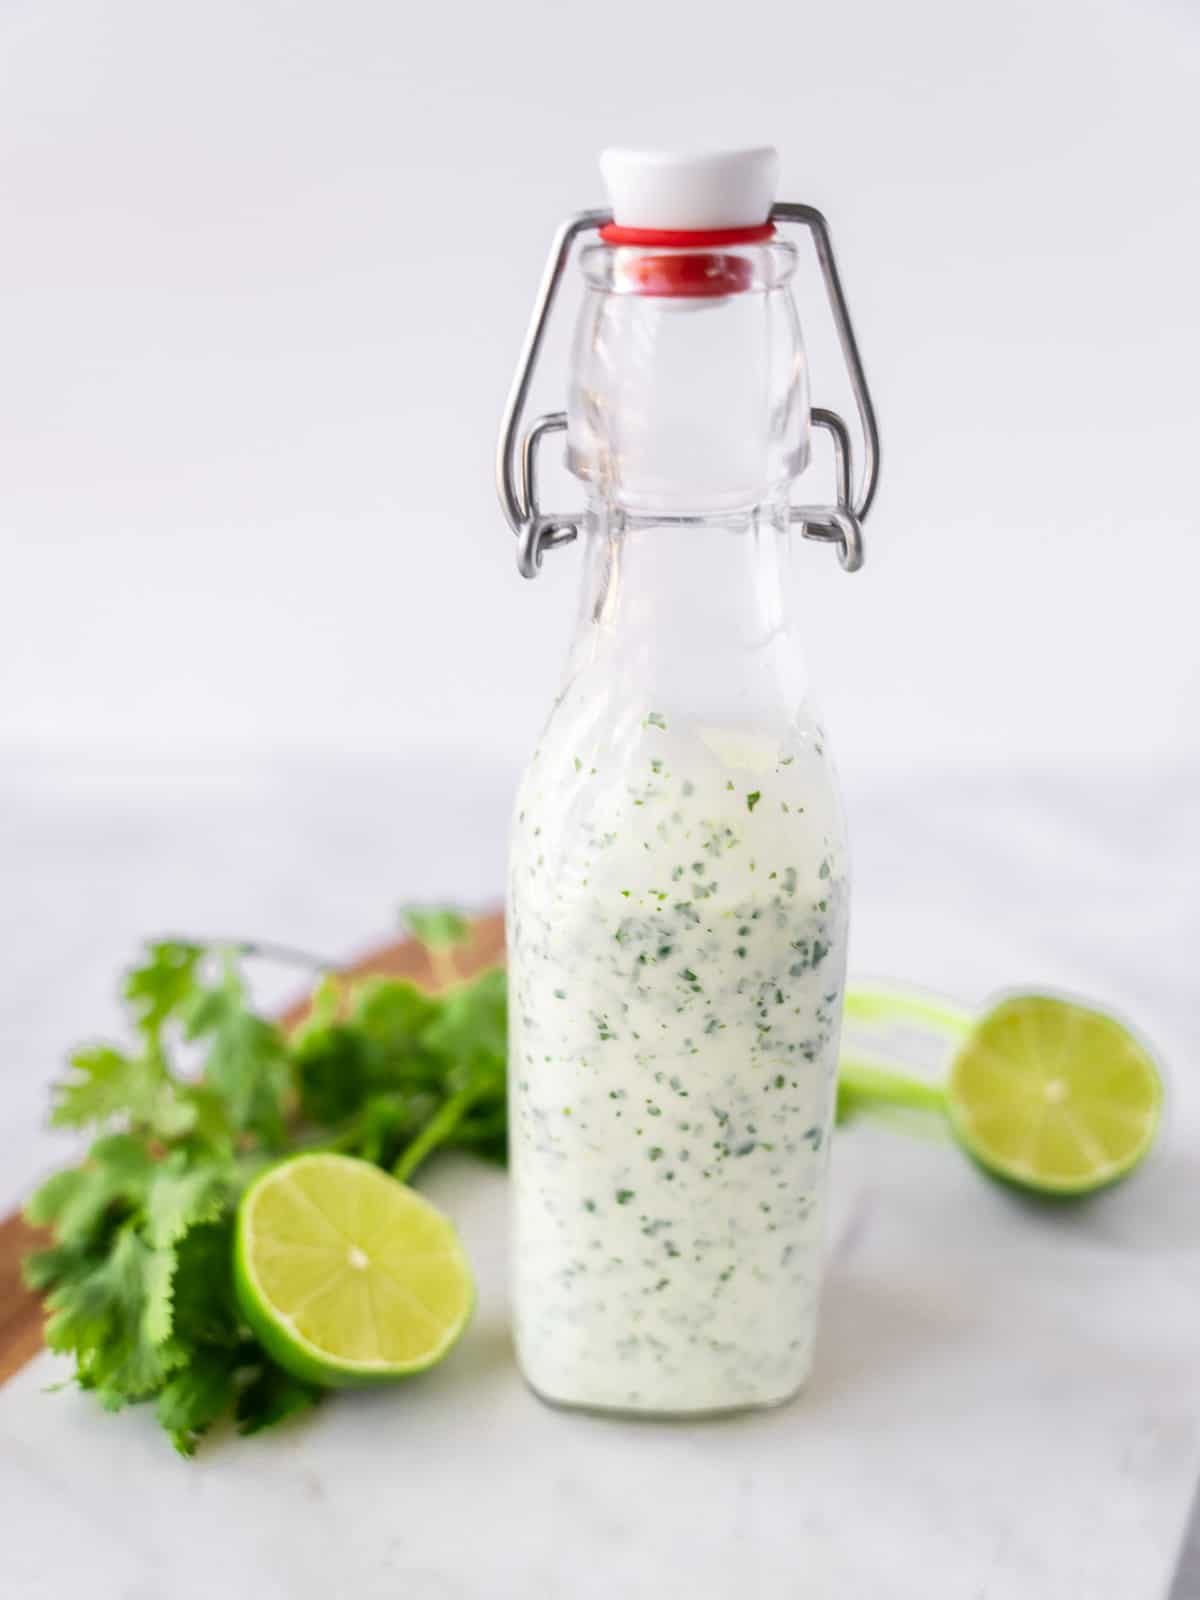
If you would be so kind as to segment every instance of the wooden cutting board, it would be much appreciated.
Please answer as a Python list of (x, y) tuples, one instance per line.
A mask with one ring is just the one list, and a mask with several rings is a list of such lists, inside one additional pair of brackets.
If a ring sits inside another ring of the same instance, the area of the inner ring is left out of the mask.
[[(42, 1347), (43, 1315), (41, 1297), (28, 1290), (22, 1281), (20, 1266), (24, 1255), (49, 1243), (49, 1231), (33, 1228), (17, 1213), (0, 1220), (0, 1384), (24, 1367)], [(347, 976), (386, 975), (404, 977), (425, 985), (433, 984), (433, 974), (424, 948), (410, 938), (375, 949), (343, 969)], [(494, 912), (475, 921), (469, 941), (456, 954), (456, 965), (464, 978), (504, 960), (504, 931), (502, 915)], [(298, 1025), (308, 1012), (308, 998), (302, 996), (283, 1011), (278, 1019), (287, 1030)]]

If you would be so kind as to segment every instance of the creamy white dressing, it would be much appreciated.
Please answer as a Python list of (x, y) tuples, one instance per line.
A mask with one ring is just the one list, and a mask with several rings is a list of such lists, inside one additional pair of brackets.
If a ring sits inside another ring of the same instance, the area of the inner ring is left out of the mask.
[(510, 1112), (515, 1230), (515, 1318), (520, 1361), (530, 1383), (547, 1398), (572, 1404), (641, 1412), (690, 1413), (778, 1402), (801, 1386), (810, 1367), (821, 1265), (822, 1212), (845, 958), (845, 860), (833, 783), (815, 726), (794, 723), (784, 738), (741, 730), (671, 728), (667, 715), (646, 711), (616, 739), (597, 745), (586, 723), (559, 710), (523, 784), (513, 838), (510, 891)]

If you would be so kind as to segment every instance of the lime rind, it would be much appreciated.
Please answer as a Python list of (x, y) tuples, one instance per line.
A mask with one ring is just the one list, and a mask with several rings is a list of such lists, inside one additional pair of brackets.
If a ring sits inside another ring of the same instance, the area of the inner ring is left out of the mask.
[(890, 1026), (905, 1023), (932, 1028), (956, 1038), (962, 1038), (973, 1026), (974, 1018), (969, 1012), (945, 997), (911, 987), (903, 987), (879, 981), (864, 981), (847, 987), (844, 997), (844, 1017), (847, 1021), (868, 1024), (884, 1023)]

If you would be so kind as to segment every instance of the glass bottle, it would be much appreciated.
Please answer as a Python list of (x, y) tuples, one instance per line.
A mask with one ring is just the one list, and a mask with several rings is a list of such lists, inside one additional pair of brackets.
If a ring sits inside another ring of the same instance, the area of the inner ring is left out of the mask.
[(565, 682), (520, 788), (512, 840), (508, 902), (510, 1134), (514, 1229), (514, 1315), (519, 1363), (533, 1390), (555, 1403), (628, 1413), (690, 1415), (777, 1404), (801, 1388), (811, 1365), (821, 1271), (823, 1211), (845, 961), (848, 899), (845, 836), (832, 767), (808, 689), (786, 578), (791, 538), (790, 485), (808, 464), (810, 415), (806, 365), (790, 284), (796, 256), (759, 218), (685, 240), (609, 225), (582, 259), (586, 290), (573, 353), (567, 419), (567, 463), (586, 486), (583, 597)]

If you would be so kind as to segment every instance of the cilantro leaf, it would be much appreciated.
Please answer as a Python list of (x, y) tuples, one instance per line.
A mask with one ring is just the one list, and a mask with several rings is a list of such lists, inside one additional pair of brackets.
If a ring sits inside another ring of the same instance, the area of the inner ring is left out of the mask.
[(163, 1248), (176, 1244), (193, 1226), (218, 1220), (228, 1204), (232, 1189), (232, 1167), (230, 1162), (214, 1157), (196, 1159), (181, 1149), (156, 1166), (145, 1190), (146, 1232), (149, 1243), (155, 1248)]
[(350, 1023), (381, 1050), (393, 1058), (409, 1056), (418, 1050), (425, 1030), (440, 1014), (443, 1002), (406, 979), (374, 978), (363, 981), (356, 989)]
[(225, 1099), (234, 1128), (257, 1134), (269, 1147), (276, 1148), (283, 1143), (283, 1100), (290, 1080), (285, 1046), (278, 1029), (255, 1015), (247, 1005), (244, 987), (231, 959), (227, 958), (222, 980), (217, 986), (197, 988), (185, 1011), (186, 1035), (190, 1040), (205, 1039), (210, 1041), (203, 1071), (206, 1083)]
[(199, 969), (205, 953), (202, 945), (180, 941), (161, 941), (148, 945), (146, 960), (127, 974), (123, 992), (138, 1026), (156, 1040), (167, 1019), (179, 1013), (195, 993)]
[(172, 1323), (171, 1285), (175, 1267), (174, 1250), (151, 1250), (131, 1223), (120, 1228), (110, 1253), (94, 1267), (63, 1280), (53, 1289), (46, 1302), (50, 1313), (45, 1332), (47, 1345), (53, 1350), (75, 1355), (77, 1380), (85, 1387), (97, 1389), (104, 1407), (112, 1410), (152, 1393), (182, 1358), (182, 1352), (169, 1341)]
[(292, 1377), (271, 1362), (264, 1360), (259, 1370), (238, 1396), (235, 1411), (239, 1432), (243, 1435), (255, 1434), (317, 1404), (322, 1392), (314, 1386)]
[(156, 1409), (158, 1419), (178, 1451), (185, 1456), (192, 1456), (201, 1437), (231, 1406), (235, 1393), (235, 1358), (227, 1351), (212, 1346), (197, 1350), (185, 1365), (170, 1378), (159, 1394)]
[(443, 997), (439, 1013), (424, 1031), (421, 1042), (442, 1059), (448, 1072), (461, 1080), (484, 1073), (503, 1076), (507, 1046), (507, 991), (506, 976), (502, 969), (494, 968), (485, 972), (472, 982), (455, 988)]
[(36, 1226), (54, 1225), (58, 1242), (65, 1244), (87, 1244), (114, 1210), (130, 1214), (142, 1203), (155, 1168), (145, 1145), (132, 1135), (117, 1133), (94, 1142), (83, 1166), (56, 1174), (39, 1188), (26, 1204), (25, 1215)]
[(146, 1089), (144, 1061), (132, 1058), (107, 1045), (80, 1048), (69, 1059), (69, 1066), (76, 1075), (56, 1086), (56, 1098), (51, 1117), (52, 1124), (62, 1126), (84, 1126), (105, 1121), (128, 1111), (131, 1099), (139, 1098)]
[(175, 1248), (177, 1264), (173, 1298), (173, 1339), (190, 1353), (202, 1347), (215, 1346), (232, 1352), (242, 1340), (241, 1318), (234, 1294), (232, 1264), (234, 1236), (234, 1211), (232, 1203), (217, 1221), (192, 1226)]
[(35, 1292), (43, 1293), (69, 1280), (87, 1275), (102, 1258), (81, 1243), (55, 1245), (26, 1254), (22, 1262), (22, 1276), (26, 1285)]
[(228, 1103), (222, 1094), (208, 1084), (191, 1082), (179, 1090), (179, 1100), (186, 1106), (191, 1125), (182, 1131), (190, 1135), (199, 1146), (226, 1153), (232, 1150), (237, 1132), (232, 1119)]
[(175, 1372), (159, 1397), (159, 1418), (180, 1453), (193, 1454), (199, 1437), (233, 1404), (240, 1434), (256, 1433), (310, 1407), (319, 1400), (321, 1391), (284, 1373), (243, 1330), (232, 1286), (233, 1210), (218, 1223), (192, 1229), (180, 1245), (174, 1308), (174, 1340), (187, 1352), (186, 1363)]
[(414, 1121), (413, 1116), (397, 1117), (395, 1092), (405, 1091), (421, 1098), (410, 1106), (417, 1124), (431, 1113), (430, 1094), (436, 1099), (443, 1067), (423, 1044), (424, 1032), (440, 1014), (441, 1003), (406, 980), (383, 978), (363, 981), (354, 992), (348, 1018), (308, 1024), (293, 1046), (293, 1060), (302, 1109), (308, 1120), (334, 1125), (364, 1108), (367, 1102), (382, 1092), (389, 1093), (393, 1122)]
[(366, 1043), (358, 1031), (344, 1024), (335, 1023), (318, 1028), (309, 1028), (293, 1048), (293, 1065), (302, 1113), (312, 1123), (335, 1125), (359, 1109), (369, 1086)]
[(188, 1130), (196, 1118), (193, 1110), (181, 1099), (158, 1051), (152, 1047), (139, 1055), (130, 1055), (103, 1043), (78, 1049), (68, 1062), (75, 1075), (56, 1086), (51, 1122), (58, 1126), (104, 1125), (119, 1118), (133, 1125), (144, 1125), (170, 1139)]
[(55, 1173), (41, 1185), (25, 1203), (23, 1213), (27, 1221), (35, 1227), (45, 1227), (55, 1222), (76, 1197), (85, 1179), (85, 1171), (81, 1168), (67, 1168)]

